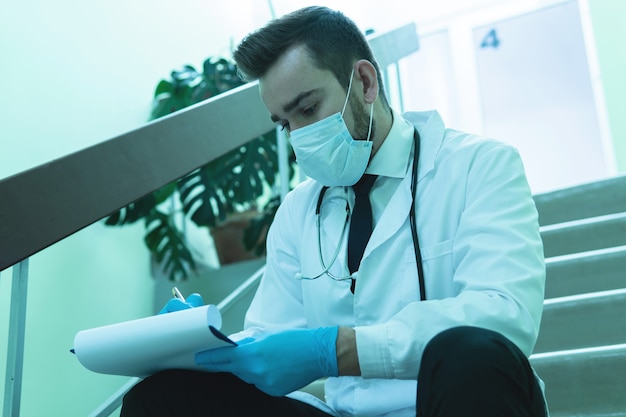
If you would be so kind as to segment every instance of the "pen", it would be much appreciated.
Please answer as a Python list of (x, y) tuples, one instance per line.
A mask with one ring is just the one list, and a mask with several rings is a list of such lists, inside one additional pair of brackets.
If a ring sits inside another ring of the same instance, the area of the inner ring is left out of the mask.
[(172, 292), (175, 298), (177, 298), (183, 302), (186, 302), (185, 298), (182, 294), (177, 287), (173, 287), (172, 290)]

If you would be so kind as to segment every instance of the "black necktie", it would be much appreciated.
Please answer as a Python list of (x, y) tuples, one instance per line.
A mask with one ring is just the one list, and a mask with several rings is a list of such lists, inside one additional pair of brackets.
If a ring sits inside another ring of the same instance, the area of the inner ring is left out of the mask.
[[(358, 182), (353, 187), (355, 194), (355, 205), (351, 217), (350, 227), (348, 241), (348, 266), (351, 274), (358, 270), (364, 251), (373, 229), (372, 210), (369, 197), (369, 193), (377, 177), (376, 175), (364, 174)], [(355, 281), (353, 278), (350, 290), (354, 293)]]

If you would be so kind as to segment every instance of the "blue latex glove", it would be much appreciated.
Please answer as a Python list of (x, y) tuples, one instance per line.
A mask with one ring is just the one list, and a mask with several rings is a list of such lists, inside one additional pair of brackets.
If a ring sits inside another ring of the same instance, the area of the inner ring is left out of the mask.
[(301, 388), (322, 377), (338, 376), (338, 370), (336, 354), (336, 343), (338, 326), (313, 329), (300, 329), (264, 334), (257, 338), (243, 341), (236, 347), (219, 348), (198, 353), (195, 359), (196, 363), (211, 372), (230, 372), (246, 382), (273, 396), (281, 396)]
[(188, 309), (203, 306), (204, 302), (200, 294), (194, 293), (187, 297), (185, 302), (178, 298), (173, 298), (168, 301), (160, 311), (158, 314), (170, 313), (176, 311)]

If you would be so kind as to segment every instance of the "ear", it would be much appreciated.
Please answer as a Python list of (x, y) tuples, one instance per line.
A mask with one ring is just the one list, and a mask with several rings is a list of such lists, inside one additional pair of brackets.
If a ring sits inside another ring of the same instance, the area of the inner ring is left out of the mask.
[(361, 59), (355, 63), (354, 69), (356, 78), (361, 81), (362, 88), (362, 92), (364, 99), (367, 104), (372, 104), (377, 98), (379, 91), (377, 72), (374, 66), (369, 60)]

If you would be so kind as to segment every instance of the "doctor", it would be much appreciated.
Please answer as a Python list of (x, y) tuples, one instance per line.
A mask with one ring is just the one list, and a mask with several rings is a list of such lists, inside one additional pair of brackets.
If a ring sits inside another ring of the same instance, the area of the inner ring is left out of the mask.
[[(125, 398), (121, 416), (203, 416), (244, 415), (300, 416), (541, 416), (547, 415), (540, 382), (527, 361), (535, 343), (541, 318), (545, 273), (537, 215), (518, 152), (502, 142), (447, 129), (437, 112), (399, 114), (389, 107), (382, 84), (381, 72), (365, 39), (354, 23), (338, 12), (322, 7), (308, 7), (273, 21), (244, 39), (234, 54), (242, 75), (259, 80), (260, 94), (273, 120), (289, 132), (299, 166), (310, 178), (285, 197), (268, 234), (266, 271), (246, 317), (247, 337), (236, 347), (198, 353), (195, 361), (209, 372), (170, 370), (143, 380)], [(320, 378), (326, 378), (324, 403), (297, 390)], [(371, 217), (358, 225), (352, 225), (357, 198), (371, 205)], [(355, 249), (351, 234), (373, 228), (364, 250)], [(363, 177), (373, 182), (369, 195), (354, 197)], [(169, 310), (188, 307), (169, 302)]]

